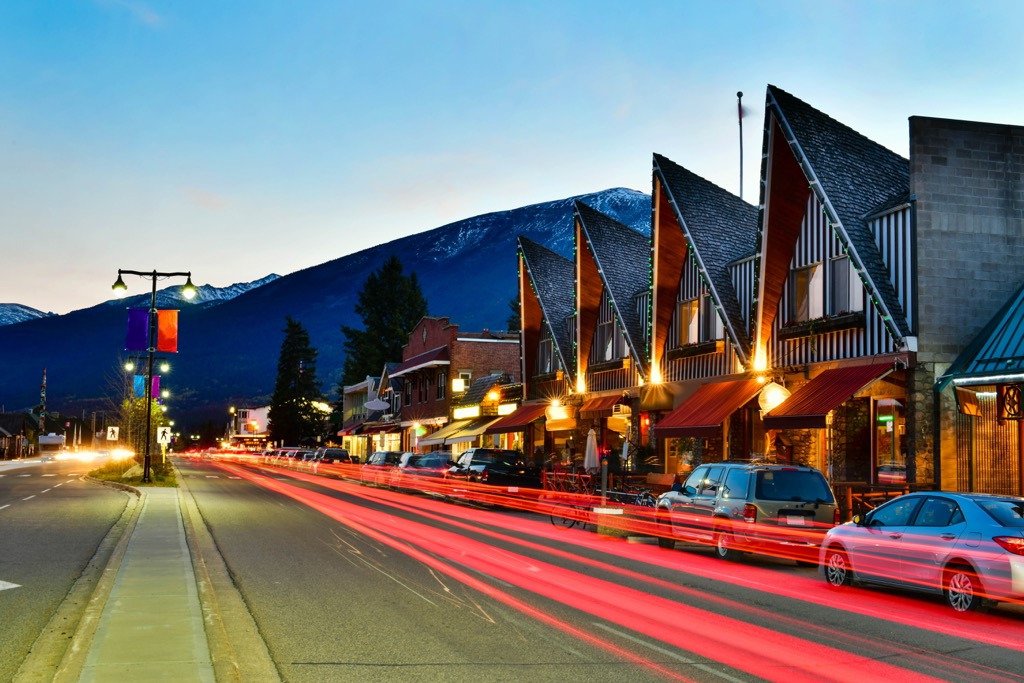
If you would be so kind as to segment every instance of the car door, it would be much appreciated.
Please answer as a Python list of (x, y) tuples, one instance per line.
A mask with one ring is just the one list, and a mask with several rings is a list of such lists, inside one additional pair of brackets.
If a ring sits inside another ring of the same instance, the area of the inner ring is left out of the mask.
[(897, 585), (902, 584), (901, 554), (902, 542), (911, 519), (922, 501), (921, 496), (899, 496), (867, 514), (861, 527), (847, 539), (849, 558), (857, 574), (876, 582)]
[(697, 537), (699, 517), (696, 511), (694, 501), (700, 490), (703, 481), (706, 477), (710, 468), (710, 465), (702, 465), (693, 470), (682, 485), (681, 490), (673, 492), (669, 508), (669, 517), (673, 534), (679, 537), (687, 539), (693, 539)]
[(932, 589), (941, 586), (942, 568), (966, 527), (965, 517), (956, 501), (942, 496), (928, 496), (918, 509), (902, 540), (900, 551), (901, 558), (900, 569), (902, 581), (906, 584), (919, 588)]

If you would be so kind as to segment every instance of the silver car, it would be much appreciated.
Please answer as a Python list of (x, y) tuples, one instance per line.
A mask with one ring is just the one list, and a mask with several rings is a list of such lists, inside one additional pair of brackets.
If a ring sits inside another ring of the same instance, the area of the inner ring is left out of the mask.
[(819, 570), (832, 586), (839, 587), (858, 581), (944, 595), (946, 603), (958, 612), (978, 610), (996, 601), (1024, 600), (1024, 498), (983, 494), (940, 492), (917, 492), (901, 496), (828, 532), (822, 545)]

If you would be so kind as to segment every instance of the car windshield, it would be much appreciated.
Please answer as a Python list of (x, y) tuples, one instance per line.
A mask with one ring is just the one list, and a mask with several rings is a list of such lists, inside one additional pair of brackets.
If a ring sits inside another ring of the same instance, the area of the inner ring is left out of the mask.
[(790, 501), (818, 501), (826, 503), (834, 502), (833, 496), (824, 477), (815, 471), (782, 469), (758, 472), (755, 493), (756, 497), (763, 500)]
[(1005, 527), (1024, 528), (1024, 501), (1009, 499), (1003, 499), (981, 500), (975, 499), (978, 505), (996, 521), (1001, 525)]

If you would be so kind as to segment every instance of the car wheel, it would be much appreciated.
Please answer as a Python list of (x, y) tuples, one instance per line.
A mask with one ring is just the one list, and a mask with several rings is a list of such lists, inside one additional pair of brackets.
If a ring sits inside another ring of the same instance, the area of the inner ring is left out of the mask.
[(667, 512), (659, 512), (658, 519), (657, 539), (659, 547), (665, 549), (674, 549), (676, 544), (672, 532), (671, 521), (669, 520)]
[(834, 546), (829, 548), (826, 552), (824, 563), (824, 571), (827, 582), (832, 586), (836, 588), (848, 586), (852, 583), (852, 571), (846, 553)]
[(956, 565), (946, 569), (943, 586), (946, 603), (955, 611), (962, 614), (984, 610), (983, 590), (981, 583), (974, 571), (963, 565)]
[(714, 536), (714, 545), (716, 557), (725, 560), (731, 560), (736, 558), (739, 554), (734, 547), (734, 537), (729, 531), (716, 530)]

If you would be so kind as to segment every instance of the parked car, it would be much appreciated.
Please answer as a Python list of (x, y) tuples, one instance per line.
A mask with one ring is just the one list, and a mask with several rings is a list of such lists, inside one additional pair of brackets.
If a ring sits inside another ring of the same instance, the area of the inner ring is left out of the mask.
[(805, 466), (771, 465), (727, 461), (701, 465), (694, 469), (683, 483), (678, 483), (657, 499), (658, 519), (662, 526), (659, 536), (659, 546), (672, 549), (676, 539), (712, 544), (718, 558), (729, 559), (744, 551), (788, 557), (808, 566), (817, 563), (820, 544), (828, 529), (839, 523), (839, 511), (831, 488), (821, 471)]
[(951, 608), (960, 613), (983, 608), (995, 601), (1024, 599), (1024, 498), (986, 494), (939, 492), (917, 492), (900, 496), (849, 522), (829, 531), (822, 546), (820, 571), (831, 585), (839, 588), (855, 581), (940, 594)]
[(358, 458), (351, 456), (346, 449), (331, 447), (324, 447), (317, 450), (314, 458), (316, 462), (328, 464), (338, 463), (345, 464), (358, 464)]
[(384, 485), (389, 485), (391, 470), (397, 467), (403, 453), (399, 451), (376, 451), (370, 455), (360, 469), (360, 478), (363, 482)]
[(391, 473), (390, 485), (395, 488), (402, 488), (412, 490), (423, 490), (427, 488), (431, 493), (440, 490), (435, 486), (430, 486), (430, 480), (444, 478), (452, 464), (452, 453), (445, 451), (436, 451), (428, 453), (415, 453), (411, 452), (403, 453), (399, 465)]
[(446, 475), (448, 479), (465, 480), (499, 486), (516, 486), (534, 488), (541, 488), (541, 473), (540, 468), (523, 462), (518, 452), (511, 450), (488, 448), (471, 448), (462, 453), (454, 465), (450, 467)]

